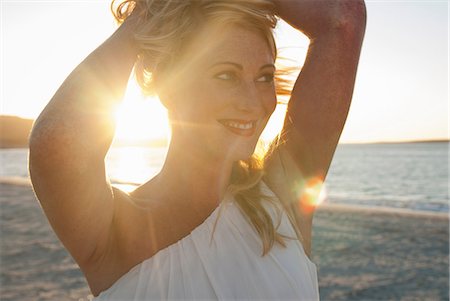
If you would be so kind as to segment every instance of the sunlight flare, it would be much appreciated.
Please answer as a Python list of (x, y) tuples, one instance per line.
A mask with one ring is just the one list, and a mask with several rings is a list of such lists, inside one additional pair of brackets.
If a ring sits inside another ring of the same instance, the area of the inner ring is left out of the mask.
[(169, 125), (167, 115), (167, 111), (157, 97), (145, 97), (140, 90), (140, 88), (135, 80), (131, 79), (127, 88), (123, 101), (118, 107), (116, 113), (116, 138), (118, 141), (132, 144), (147, 141), (158, 139), (167, 138), (169, 134)]

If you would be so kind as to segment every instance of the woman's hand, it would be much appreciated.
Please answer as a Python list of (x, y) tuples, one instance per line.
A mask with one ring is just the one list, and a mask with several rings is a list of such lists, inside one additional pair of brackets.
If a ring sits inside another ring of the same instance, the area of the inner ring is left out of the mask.
[(129, 14), (128, 16), (123, 16), (123, 20), (118, 20), (120, 25), (118, 29), (115, 31), (111, 37), (111, 39), (116, 39), (120, 40), (120, 43), (125, 43), (126, 45), (130, 50), (134, 50), (135, 55), (138, 51), (138, 46), (135, 39), (135, 35), (139, 28), (144, 17), (142, 11), (139, 6), (136, 6)]
[(338, 31), (352, 31), (360, 29), (364, 31), (366, 19), (366, 9), (364, 0), (278, 0), (274, 0), (279, 16), (295, 28), (303, 32), (306, 36), (312, 40), (326, 34)]

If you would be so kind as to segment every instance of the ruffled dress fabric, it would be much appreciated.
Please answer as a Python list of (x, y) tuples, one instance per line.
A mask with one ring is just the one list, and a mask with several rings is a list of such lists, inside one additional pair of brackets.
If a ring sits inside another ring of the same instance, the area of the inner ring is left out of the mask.
[[(260, 238), (257, 233), (234, 202), (224, 200), (211, 214), (206, 220), (185, 237), (132, 268), (109, 288), (92, 300), (98, 301), (103, 300), (309, 300), (319, 300), (319, 295), (316, 265), (307, 257), (299, 240), (288, 239), (286, 248), (276, 244), (268, 254), (262, 257), (262, 246)], [(278, 232), (295, 238), (295, 232), (286, 214), (282, 212)], [(277, 222), (277, 214), (270, 202), (265, 201), (264, 206), (272, 216), (273, 220)], [(264, 184), (267, 193), (273, 194)], [(213, 235), (213, 227), (219, 214)]]

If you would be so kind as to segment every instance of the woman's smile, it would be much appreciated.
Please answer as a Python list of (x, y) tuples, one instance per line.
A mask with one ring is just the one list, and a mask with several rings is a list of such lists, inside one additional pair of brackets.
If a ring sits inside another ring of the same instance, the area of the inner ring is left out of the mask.
[(249, 120), (229, 119), (218, 120), (219, 124), (220, 123), (227, 129), (233, 133), (241, 136), (245, 136), (248, 137), (253, 136), (256, 130), (256, 126), (257, 122), (256, 120)]

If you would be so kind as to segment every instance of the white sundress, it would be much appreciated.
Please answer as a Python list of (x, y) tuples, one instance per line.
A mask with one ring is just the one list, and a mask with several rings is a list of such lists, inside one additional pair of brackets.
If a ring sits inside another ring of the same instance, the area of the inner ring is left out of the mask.
[[(319, 300), (318, 282), (316, 265), (307, 257), (299, 240), (286, 240), (287, 248), (285, 248), (276, 243), (269, 253), (262, 257), (261, 239), (235, 203), (226, 199), (211, 214), (206, 220), (185, 237), (135, 266), (112, 285), (92, 300), (98, 301), (103, 300), (309, 300)], [(278, 232), (295, 238), (295, 232), (284, 210)], [(274, 208), (265, 200), (265, 206), (275, 222), (276, 214)], [(263, 192), (274, 196), (273, 192), (262, 182)], [(211, 234), (219, 211), (221, 211), (212, 238)]]

